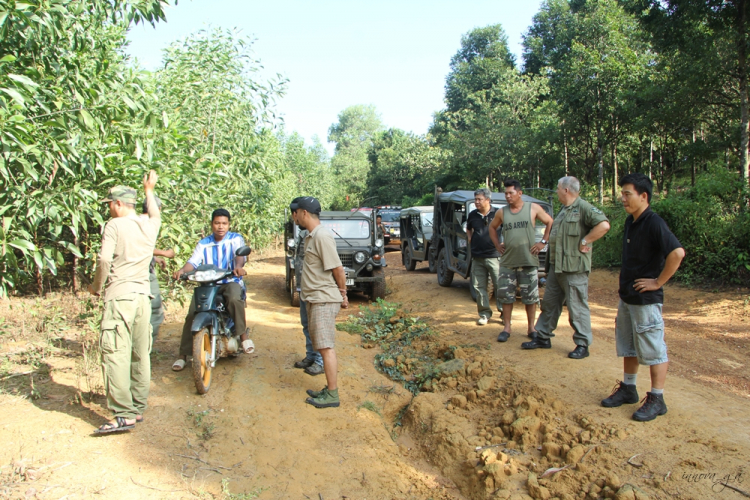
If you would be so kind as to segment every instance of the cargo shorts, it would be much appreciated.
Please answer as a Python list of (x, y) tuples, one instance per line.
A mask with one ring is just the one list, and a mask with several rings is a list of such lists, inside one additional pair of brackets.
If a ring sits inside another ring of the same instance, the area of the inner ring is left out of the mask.
[(640, 365), (656, 365), (668, 362), (667, 347), (664, 338), (664, 324), (662, 316), (662, 304), (631, 305), (619, 300), (615, 331), (616, 348), (618, 357), (636, 357)]
[(511, 304), (515, 302), (516, 298), (516, 291), (517, 285), (520, 289), (521, 301), (526, 305), (539, 303), (538, 279), (538, 267), (534, 266), (528, 266), (517, 268), (509, 268), (501, 266), (499, 275), (498, 300), (504, 304)]

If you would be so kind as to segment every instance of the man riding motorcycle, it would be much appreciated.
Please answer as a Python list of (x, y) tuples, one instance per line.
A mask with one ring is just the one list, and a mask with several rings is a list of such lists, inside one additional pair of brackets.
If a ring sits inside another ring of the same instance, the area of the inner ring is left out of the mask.
[[(191, 257), (182, 268), (176, 271), (173, 276), (176, 279), (203, 264), (215, 265), (220, 268), (233, 271), (233, 276), (222, 280), (219, 291), (224, 297), (227, 309), (234, 322), (237, 333), (241, 331), (242, 351), (248, 354), (254, 352), (254, 343), (248, 338), (245, 315), (245, 299), (246, 291), (242, 276), (247, 274), (243, 267), (247, 261), (246, 257), (235, 255), (236, 250), (245, 245), (244, 239), (239, 233), (229, 232), (231, 216), (227, 209), (219, 208), (212, 213), (211, 224), (212, 234), (199, 241)], [(185, 367), (188, 356), (192, 354), (193, 335), (191, 329), (196, 310), (195, 298), (192, 299), (184, 324), (178, 359), (172, 365), (173, 371), (181, 371)]]

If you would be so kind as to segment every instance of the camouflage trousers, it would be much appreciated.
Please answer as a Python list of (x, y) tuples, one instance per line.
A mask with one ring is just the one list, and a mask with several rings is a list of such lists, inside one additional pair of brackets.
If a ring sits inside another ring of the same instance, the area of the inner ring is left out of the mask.
[(519, 268), (509, 268), (501, 266), (499, 278), (500, 283), (498, 289), (498, 300), (504, 304), (511, 304), (515, 302), (516, 298), (516, 287), (520, 288), (521, 298), (522, 303), (526, 305), (536, 304), (539, 300), (538, 283), (538, 267), (534, 266), (527, 266)]

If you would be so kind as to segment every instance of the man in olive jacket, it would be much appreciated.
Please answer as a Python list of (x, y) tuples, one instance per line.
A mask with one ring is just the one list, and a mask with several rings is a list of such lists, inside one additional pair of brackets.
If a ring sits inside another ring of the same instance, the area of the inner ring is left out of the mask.
[(562, 311), (563, 304), (567, 303), (569, 321), (574, 331), (573, 339), (577, 347), (567, 355), (573, 359), (581, 359), (589, 356), (588, 349), (592, 342), (591, 322), (588, 301), (588, 279), (591, 267), (591, 244), (602, 237), (609, 231), (610, 227), (607, 217), (598, 209), (579, 197), (580, 183), (575, 177), (564, 177), (559, 180), (557, 190), (558, 198), (563, 206), (554, 221), (550, 236), (548, 258), (549, 271), (547, 284), (541, 307), (542, 311), (535, 325), (536, 333), (532, 340), (521, 345), (523, 349), (549, 348)]

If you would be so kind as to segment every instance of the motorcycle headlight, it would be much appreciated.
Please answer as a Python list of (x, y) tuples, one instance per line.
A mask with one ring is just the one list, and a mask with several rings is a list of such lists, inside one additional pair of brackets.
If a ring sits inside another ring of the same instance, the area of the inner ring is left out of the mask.
[(366, 259), (367, 257), (365, 253), (363, 252), (356, 252), (354, 256), (355, 262), (359, 263), (359, 264), (363, 263)]
[(377, 240), (376, 238), (375, 245), (377, 247), (382, 247), (383, 245), (383, 239), (379, 238)]
[(289, 238), (287, 242), (287, 246), (290, 248), (293, 248), (295, 244), (295, 240), (293, 238)]
[(194, 273), (190, 278), (195, 281), (204, 282), (208, 282), (217, 280), (223, 277), (226, 271), (220, 271), (208, 270), (206, 271), (199, 271)]

